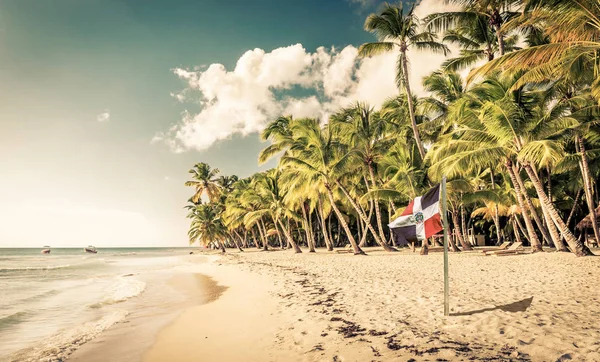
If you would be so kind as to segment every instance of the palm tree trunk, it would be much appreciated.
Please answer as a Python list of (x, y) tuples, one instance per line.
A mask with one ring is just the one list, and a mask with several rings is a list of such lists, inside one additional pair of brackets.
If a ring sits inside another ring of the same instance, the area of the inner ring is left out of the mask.
[[(253, 240), (257, 249), (260, 249), (260, 246), (254, 230), (254, 227), (252, 227), (251, 230)], [(260, 228), (259, 230), (259, 235), (260, 233)]]
[(532, 180), (532, 182), (537, 192), (541, 202), (545, 205), (552, 219), (564, 237), (572, 252), (573, 252), (578, 256), (585, 256), (594, 255), (588, 247), (575, 238), (562, 219), (558, 212), (545, 193), (543, 186), (535, 176), (535, 174), (531, 166), (525, 163), (524, 167), (527, 173)]
[[(359, 244), (360, 247), (364, 247), (366, 245), (367, 235), (368, 234), (366, 228), (365, 231), (363, 235), (362, 236), (361, 241)], [(374, 207), (374, 204), (371, 200), (370, 204), (370, 208), (368, 217), (370, 221)]]
[(328, 251), (333, 251), (333, 244), (330, 238), (330, 236), (328, 232), (322, 204), (321, 196), (319, 193), (318, 199), (319, 205), (319, 209), (318, 211), (320, 215), (320, 219), (322, 232), (325, 243)]
[(397, 251), (397, 249), (391, 247), (387, 244), (385, 240), (381, 240), (372, 226), (369, 219), (364, 214), (361, 209), (358, 205), (350, 195), (343, 185), (338, 181), (336, 181), (336, 185), (340, 188), (350, 203), (355, 209), (359, 215), (362, 220), (366, 223), (366, 225), (371, 232), (375, 240), (379, 245), (383, 247), (385, 251)]
[(282, 222), (281, 219), (278, 219), (277, 221), (282, 229), (286, 238), (288, 242), (292, 247), (294, 249), (295, 253), (302, 253), (302, 251), (299, 247), (294, 241), (289, 231), (286, 227)]
[(277, 236), (279, 243), (280, 249), (285, 249), (283, 243), (281, 236), (280, 227), (279, 227), (276, 222), (274, 225), (277, 232)]
[(499, 55), (502, 56), (504, 55), (505, 51), (505, 49), (504, 36), (500, 30), (500, 27), (497, 27), (496, 31), (497, 35), (498, 45), (499, 51)]
[(454, 238), (450, 237), (449, 238), (449, 243), (452, 251), (455, 252), (461, 252), (461, 251), (457, 246), (454, 240)]
[(543, 237), (548, 243), (551, 243), (551, 237), (547, 229), (541, 221), (529, 196), (527, 193), (523, 180), (519, 172), (519, 169), (515, 166), (513, 169), (514, 173), (527, 206), (530, 214), (535, 222)]
[(244, 228), (243, 245), (244, 248), (248, 248), (248, 237), (247, 239), (248, 230)]
[(460, 229), (460, 225), (457, 211), (453, 209), (452, 213), (452, 221), (454, 225), (454, 231), (456, 235), (458, 240), (462, 246), (464, 251), (465, 250), (472, 250), (471, 246), (466, 242)]
[(268, 251), (268, 238), (267, 231), (262, 218), (258, 221), (260, 221), (260, 225), (262, 226), (263, 236), (264, 234), (263, 241), (263, 250)]
[[(555, 224), (554, 223), (546, 206), (541, 202), (541, 207), (547, 227), (548, 232), (549, 231), (553, 245), (557, 251), (561, 251), (566, 252), (568, 250), (562, 241), (562, 239), (559, 234)], [(535, 178), (537, 182), (542, 183), (537, 173), (533, 170), (535, 174)], [(552, 199), (549, 197), (550, 201)]]
[(516, 215), (513, 215), (512, 220), (513, 226), (513, 230), (516, 240), (516, 242), (522, 243), (522, 241), (519, 232), (519, 225), (517, 224)]
[(461, 200), (460, 210), (461, 220), (461, 232), (465, 241), (467, 245), (471, 246), (468, 239), (468, 232), (466, 226), (466, 222), (465, 215), (464, 206), (462, 203), (462, 197)]
[[(389, 207), (388, 211), (389, 217), (389, 219), (391, 219), (391, 216), (396, 213), (397, 210), (394, 204), (390, 201), (388, 201)], [(391, 220), (389, 220), (390, 221), (391, 223)]]
[(425, 152), (420, 136), (419, 131), (417, 127), (411, 90), (408, 73), (408, 64), (407, 55), (406, 51), (402, 51), (402, 63), (404, 82), (404, 86), (407, 98), (408, 105), (409, 109), (409, 113), (411, 121), (411, 125), (413, 132), (415, 140), (421, 159), (425, 159)]
[[(388, 223), (391, 223), (392, 219), (392, 217), (395, 213), (396, 211), (395, 207), (391, 201), (388, 201)], [(390, 234), (389, 244), (394, 246), (396, 247), (398, 246), (397, 243), (396, 243), (392, 232), (390, 231), (389, 236)]]
[(218, 240), (218, 244), (222, 252), (222, 253), (226, 253), (225, 245), (223, 240)]
[(312, 214), (310, 211), (307, 213), (308, 219), (308, 224), (309, 234), (313, 248), (317, 248), (317, 241), (315, 237), (315, 234), (312, 223)]
[(238, 230), (234, 230), (234, 233), (237, 238), (237, 241), (235, 237), (232, 237), (236, 246), (239, 250), (239, 251), (243, 252), (244, 251), (241, 246), (242, 245), (242, 241), (241, 236), (237, 231)]
[(365, 231), (364, 233), (363, 230), (363, 222), (359, 217), (357, 214), (357, 238), (358, 238), (362, 241), (358, 243), (361, 248), (365, 246), (363, 242), (363, 240), (365, 240), (366, 239), (362, 237), (365, 236), (366, 238), (366, 227), (364, 227)]
[(308, 224), (307, 216), (304, 203), (302, 203), (301, 208), (302, 208), (303, 220), (302, 219), (304, 230), (305, 228), (305, 234), (307, 239), (307, 243), (309, 250), (309, 252), (315, 252), (315, 249), (313, 243), (311, 239), (311, 234), (310, 236), (311, 231)]
[[(378, 229), (381, 240), (386, 240), (385, 235), (382, 224), (382, 219), (380, 210), (379, 201), (377, 197), (373, 197), (373, 201), (375, 205), (375, 211)], [(368, 165), (370, 177), (371, 178), (372, 188), (375, 189), (376, 187), (376, 182), (375, 180), (373, 168), (371, 163), (368, 164)]]
[(579, 163), (583, 179), (587, 205), (589, 210), (590, 221), (592, 222), (592, 226), (595, 238), (600, 243), (600, 237), (595, 210), (596, 208), (594, 202), (592, 184), (586, 152), (585, 146), (582, 137), (578, 134), (576, 134), (576, 139), (579, 150), (581, 154), (581, 159)]
[(568, 217), (566, 223), (567, 227), (568, 227), (573, 216), (576, 208), (577, 207), (582, 190), (578, 190), (578, 191), (574, 200), (574, 202)]
[(354, 255), (366, 255), (356, 242), (343, 216), (337, 207), (335, 203), (334, 197), (329, 185), (326, 185), (327, 193), (329, 199), (331, 204), (331, 206), (335, 213), (338, 218), (338, 221), (345, 231), (354, 251)]
[[(518, 226), (518, 230), (522, 233), (529, 243), (531, 244), (531, 242), (527, 233), (525, 229), (520, 221), (518, 217), (514, 217), (515, 221)], [(519, 242), (521, 242), (520, 239)]]
[[(502, 244), (503, 240), (503, 235), (500, 228), (499, 209), (497, 203), (494, 203), (493, 212), (493, 221), (496, 229), (497, 235), (497, 244), (495, 245), (499, 245)], [(495, 186), (494, 173), (493, 169), (490, 169), (490, 176), (492, 187), (492, 189), (495, 189)]]
[(532, 251), (535, 252), (542, 251), (542, 247), (533, 227), (528, 210), (523, 197), (523, 193), (521, 189), (513, 168), (512, 160), (508, 159), (505, 161), (505, 165), (509, 173), (509, 175), (513, 184), (522, 215), (526, 225), (527, 231), (531, 245)]
[[(340, 245), (341, 229), (341, 225), (338, 221), (337, 226), (337, 232), (336, 236), (335, 245), (333, 245), (337, 247)], [(329, 218), (330, 226), (330, 233), (333, 235), (331, 232), (331, 225), (332, 217)], [(336, 217), (338, 216), (336, 213)], [(332, 236), (332, 240), (333, 240), (333, 236)]]
[[(287, 225), (285, 229), (289, 231), (291, 228), (290, 224), (290, 220), (288, 219), (287, 218), (286, 225)], [(291, 245), (288, 238), (286, 236), (286, 243), (285, 247), (290, 249)], [(290, 233), (291, 238), (293, 238), (293, 235)], [(297, 221), (296, 223), (296, 228), (297, 226)]]

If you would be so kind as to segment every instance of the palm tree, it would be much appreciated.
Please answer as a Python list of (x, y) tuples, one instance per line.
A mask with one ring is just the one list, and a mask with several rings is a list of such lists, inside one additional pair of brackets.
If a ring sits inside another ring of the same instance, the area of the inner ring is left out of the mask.
[(425, 158), (425, 150), (417, 126), (411, 88), (409, 80), (409, 62), (408, 53), (409, 49), (427, 50), (446, 55), (449, 50), (446, 46), (436, 41), (437, 37), (434, 33), (427, 31), (419, 32), (420, 21), (414, 14), (414, 4), (406, 12), (401, 1), (398, 5), (385, 4), (383, 11), (379, 14), (370, 14), (365, 21), (365, 30), (375, 34), (378, 41), (361, 45), (359, 49), (359, 56), (371, 56), (393, 51), (399, 50), (399, 54), (396, 72), (396, 81), (399, 88), (403, 88), (406, 94), (413, 133), (421, 158)]
[(421, 99), (421, 107), (424, 108), (424, 113), (432, 113), (437, 118), (441, 117), (445, 118), (448, 113), (448, 109), (449, 105), (455, 102), (462, 97), (465, 91), (464, 83), (462, 77), (457, 72), (446, 70), (439, 70), (434, 72), (423, 78), (423, 89), (432, 95)]
[(339, 179), (340, 175), (348, 172), (353, 153), (347, 151), (346, 147), (333, 139), (329, 129), (322, 130), (316, 120), (304, 119), (293, 125), (292, 132), (295, 140), (288, 153), (281, 158), (281, 164), (285, 167), (295, 167), (298, 171), (298, 177), (302, 177), (325, 188), (330, 204), (346, 234), (355, 254), (364, 254), (354, 238), (346, 221), (335, 201), (334, 190), (341, 185)]
[(225, 209), (222, 214), (222, 218), (224, 223), (230, 231), (237, 235), (237, 231), (239, 230), (243, 231), (244, 236), (242, 240), (244, 247), (247, 247), (247, 233), (253, 226), (249, 226), (244, 223), (244, 217), (247, 213), (249, 211), (242, 202), (242, 197), (248, 188), (250, 180), (246, 179), (242, 179), (234, 182), (231, 186), (230, 191), (226, 194), (224, 202)]
[[(515, 157), (522, 146), (519, 134), (522, 129), (523, 118), (519, 107), (510, 97), (506, 97), (506, 86), (502, 83), (511, 80), (507, 78), (502, 80), (494, 79), (488, 79), (480, 85), (472, 89), (468, 96), (457, 102), (452, 115), (454, 122), (461, 124), (443, 136), (443, 142), (437, 145), (435, 153), (429, 156), (434, 165), (429, 169), (430, 174), (445, 174), (449, 177), (473, 172), (475, 166), (492, 168), (499, 164), (503, 164), (508, 172), (516, 192), (533, 250), (540, 251), (541, 247), (530, 218), (530, 214), (525, 205), (524, 192), (520, 187), (518, 170), (515, 166)], [(526, 98), (522, 96), (520, 100), (526, 102)]]
[(455, 121), (461, 125), (445, 136), (445, 142), (437, 146), (431, 158), (434, 163), (430, 169), (432, 173), (439, 167), (451, 174), (468, 172), (475, 165), (482, 167), (493, 167), (499, 164), (503, 164), (512, 181), (533, 250), (541, 250), (541, 245), (531, 222), (530, 213), (536, 211), (525, 201), (526, 194), (520, 172), (520, 166), (525, 170), (533, 185), (542, 205), (542, 209), (548, 216), (547, 221), (554, 223), (566, 240), (571, 250), (579, 256), (589, 255), (590, 251), (576, 239), (566, 226), (554, 205), (548, 197), (532, 163), (540, 164), (546, 160), (557, 160), (560, 146), (543, 138), (553, 124), (539, 122), (535, 114), (540, 101), (539, 95), (533, 92), (528, 92), (521, 88), (517, 91), (511, 91), (514, 83), (519, 79), (519, 75), (506, 74), (499, 77), (490, 78), (472, 89), (471, 95), (458, 102), (455, 109)]
[(224, 242), (229, 235), (227, 229), (222, 221), (221, 215), (222, 209), (219, 205), (211, 203), (203, 204), (197, 204), (195, 203), (186, 207), (190, 211), (187, 217), (191, 219), (191, 225), (188, 233), (190, 244), (192, 244), (197, 241), (206, 246), (210, 243), (217, 245), (221, 250), (222, 252), (226, 252)]
[(545, 82), (549, 80), (570, 79), (586, 77), (591, 89), (591, 94), (600, 102), (600, 77), (597, 77), (597, 70), (600, 60), (599, 54), (600, 48), (600, 6), (596, 0), (578, 0), (568, 1), (546, 0), (527, 0), (525, 4), (522, 26), (542, 24), (550, 43), (544, 43), (510, 53), (498, 58), (471, 72), (469, 80), (488, 74), (492, 71), (500, 69), (513, 72), (520, 71), (526, 72), (519, 82), (514, 85), (515, 89), (527, 83)]
[[(385, 135), (386, 129), (386, 123), (385, 119), (374, 113), (372, 108), (363, 103), (358, 103), (351, 107), (343, 109), (330, 117), (330, 126), (335, 128), (343, 141), (349, 144), (365, 167), (370, 184), (365, 181), (367, 191), (378, 188), (378, 182), (375, 174), (375, 170), (379, 161), (393, 142), (391, 137)], [(376, 196), (372, 199), (374, 207), (381, 244), (385, 250), (389, 251), (393, 250), (386, 242), (386, 238), (383, 230), (381, 212), (379, 202)]]
[(287, 225), (283, 222), (285, 218), (299, 218), (284, 202), (285, 196), (285, 192), (280, 186), (280, 172), (276, 169), (272, 169), (264, 173), (258, 174), (256, 177), (255, 187), (257, 196), (261, 198), (259, 210), (249, 212), (244, 218), (244, 222), (249, 223), (258, 220), (266, 216), (270, 217), (273, 221), (275, 225), (280, 227), (284, 234), (288, 242), (294, 249), (296, 253), (303, 253), (294, 240)]
[(261, 139), (264, 141), (270, 140), (272, 144), (263, 149), (259, 154), (259, 164), (262, 164), (266, 162), (277, 154), (286, 150), (290, 145), (292, 134), (291, 135), (290, 125), (293, 121), (293, 117), (291, 116), (283, 116), (279, 117), (267, 125), (261, 134)]
[(193, 180), (185, 182), (185, 186), (194, 187), (196, 191), (192, 198), (193, 203), (198, 203), (202, 195), (206, 194), (210, 202), (217, 200), (221, 193), (220, 185), (217, 176), (220, 170), (216, 169), (212, 169), (207, 163), (197, 163), (189, 172), (192, 176)]
[(471, 66), (481, 60), (492, 61), (497, 53), (501, 56), (506, 52), (514, 50), (518, 37), (512, 36), (507, 38), (503, 25), (519, 14), (516, 10), (521, 0), (448, 0), (449, 3), (453, 3), (461, 6), (461, 10), (431, 14), (424, 19), (428, 29), (435, 31), (445, 31), (443, 41), (458, 45), (462, 49), (459, 57), (447, 60), (443, 65), (443, 69), (458, 70)]

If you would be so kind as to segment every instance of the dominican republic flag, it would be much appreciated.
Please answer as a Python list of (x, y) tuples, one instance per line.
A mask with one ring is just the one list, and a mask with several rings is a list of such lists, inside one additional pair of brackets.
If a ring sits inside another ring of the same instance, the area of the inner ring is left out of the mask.
[(409, 204), (400, 216), (388, 225), (393, 233), (398, 245), (407, 245), (409, 242), (422, 241), (435, 234), (443, 229), (440, 216), (439, 203), (439, 196), (440, 184), (429, 190), (426, 194), (413, 200)]

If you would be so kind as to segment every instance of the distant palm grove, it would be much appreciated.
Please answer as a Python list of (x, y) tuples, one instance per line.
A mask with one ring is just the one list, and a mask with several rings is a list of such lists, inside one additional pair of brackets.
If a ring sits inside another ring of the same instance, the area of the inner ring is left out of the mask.
[[(188, 240), (219, 248), (290, 248), (299, 254), (305, 246), (312, 253), (318, 248), (351, 247), (355, 254), (363, 254), (363, 246), (379, 246), (388, 251), (398, 250), (386, 224), (399, 215), (412, 198), (421, 195), (446, 176), (448, 181), (448, 206), (452, 251), (470, 250), (469, 231), (485, 235), (489, 245), (509, 241), (521, 241), (535, 253), (549, 247), (581, 256), (593, 255), (584, 242), (584, 228), (575, 226), (587, 217), (590, 237), (600, 241), (595, 211), (598, 201), (597, 181), (600, 169), (600, 7), (598, 0), (447, 0), (458, 7), (458, 11), (433, 14), (419, 20), (408, 6), (385, 4), (380, 13), (368, 15), (364, 29), (374, 34), (378, 41), (361, 45), (359, 53), (363, 58), (391, 51), (399, 53), (395, 75), (399, 93), (385, 102), (379, 110), (359, 101), (331, 115), (327, 121), (283, 115), (271, 121), (260, 135), (269, 145), (258, 154), (259, 164), (280, 156), (277, 167), (240, 180), (235, 176), (220, 176), (218, 169), (199, 162), (190, 171), (192, 180), (185, 183), (196, 190), (187, 207), (191, 221)], [(411, 53), (420, 51), (448, 54), (441, 68), (421, 80), (428, 97), (414, 95), (409, 80)]]

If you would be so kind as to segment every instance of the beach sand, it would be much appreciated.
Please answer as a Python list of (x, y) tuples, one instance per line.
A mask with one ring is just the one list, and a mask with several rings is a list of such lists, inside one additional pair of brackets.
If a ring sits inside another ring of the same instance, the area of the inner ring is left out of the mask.
[(367, 248), (368, 257), (324, 252), (295, 254), (290, 251), (261, 252), (250, 250), (243, 253), (229, 252), (219, 259), (203, 265), (201, 273), (214, 279), (207, 288), (215, 290), (213, 301), (188, 308), (157, 334), (154, 344), (144, 355), (143, 361), (422, 361), (466, 360), (547, 361), (600, 361), (600, 292), (598, 285), (600, 258), (579, 258), (563, 253), (546, 253), (501, 257), (483, 256), (477, 253), (450, 254), (450, 317), (443, 317), (443, 260), (441, 252), (423, 256), (407, 251), (393, 254)]

